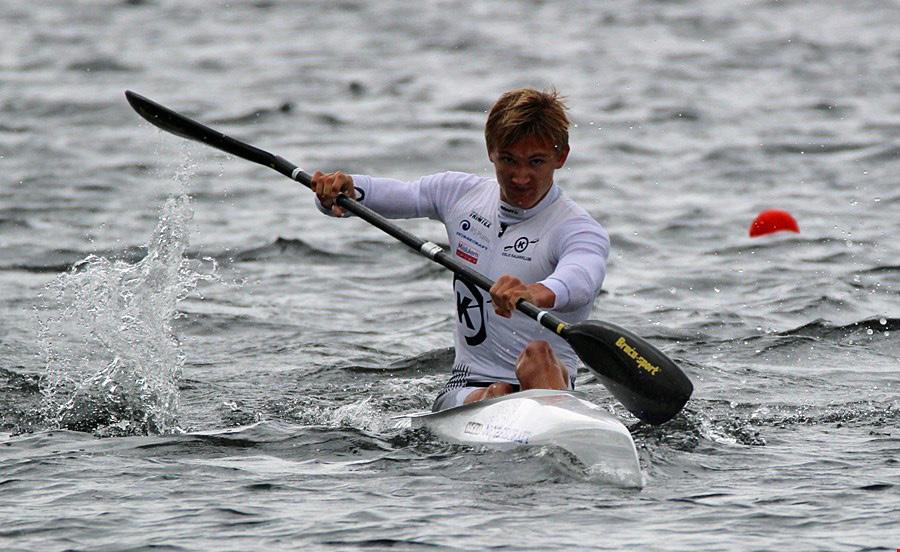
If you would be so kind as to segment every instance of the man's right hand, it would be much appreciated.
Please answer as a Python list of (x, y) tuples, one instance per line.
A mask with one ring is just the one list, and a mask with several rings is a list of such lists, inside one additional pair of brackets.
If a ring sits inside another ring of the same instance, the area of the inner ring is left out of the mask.
[(343, 194), (353, 199), (357, 198), (352, 178), (348, 175), (339, 171), (331, 173), (323, 173), (317, 170), (312, 177), (313, 189), (322, 205), (327, 209), (331, 209), (332, 213), (336, 216), (341, 217), (345, 215), (345, 210), (340, 207), (334, 202), (338, 195)]
[(501, 275), (489, 290), (495, 313), (506, 318), (510, 318), (520, 298), (542, 308), (552, 308), (556, 299), (554, 292), (542, 284), (526, 284), (517, 277), (509, 275)]

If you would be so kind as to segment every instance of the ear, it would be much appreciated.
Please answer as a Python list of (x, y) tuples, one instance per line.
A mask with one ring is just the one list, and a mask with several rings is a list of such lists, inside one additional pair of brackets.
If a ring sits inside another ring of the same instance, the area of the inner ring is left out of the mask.
[(488, 158), (491, 163), (495, 163), (495, 152), (490, 149), (487, 150), (488, 154)]
[(570, 150), (568, 144), (560, 153), (557, 159), (555, 168), (557, 169), (562, 168), (566, 161)]

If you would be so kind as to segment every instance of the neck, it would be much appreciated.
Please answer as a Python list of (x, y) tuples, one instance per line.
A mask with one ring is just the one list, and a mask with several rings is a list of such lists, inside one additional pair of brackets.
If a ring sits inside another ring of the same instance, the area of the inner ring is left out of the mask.
[(499, 222), (503, 225), (510, 225), (527, 220), (541, 212), (558, 198), (561, 192), (557, 185), (554, 183), (542, 199), (533, 206), (529, 208), (524, 208), (515, 206), (506, 202), (501, 199), (498, 212)]

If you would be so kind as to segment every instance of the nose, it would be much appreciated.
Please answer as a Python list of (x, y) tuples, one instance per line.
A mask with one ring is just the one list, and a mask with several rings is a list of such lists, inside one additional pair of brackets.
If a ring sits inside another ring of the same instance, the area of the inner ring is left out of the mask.
[(521, 167), (514, 169), (511, 178), (514, 183), (519, 185), (526, 184), (530, 181), (531, 176), (530, 171), (526, 168)]

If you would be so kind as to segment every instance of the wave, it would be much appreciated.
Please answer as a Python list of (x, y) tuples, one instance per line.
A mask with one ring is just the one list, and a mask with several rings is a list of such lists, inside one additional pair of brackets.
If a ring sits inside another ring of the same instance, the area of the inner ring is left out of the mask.
[(657, 452), (671, 449), (689, 452), (697, 450), (710, 443), (746, 446), (767, 446), (766, 436), (771, 428), (781, 430), (795, 426), (832, 425), (839, 427), (861, 427), (892, 428), (900, 424), (900, 403), (860, 400), (837, 404), (817, 405), (736, 403), (727, 400), (693, 399), (680, 414), (670, 421), (660, 426), (652, 426), (638, 422), (629, 427), (636, 442), (643, 445), (651, 444)]
[(436, 373), (449, 373), (449, 368), (453, 362), (455, 352), (453, 347), (436, 349), (411, 357), (392, 362), (387, 365), (353, 365), (344, 367), (345, 370), (356, 373), (384, 373), (392, 375), (409, 375), (425, 373), (431, 374)]
[(40, 402), (40, 392), (41, 378), (37, 374), (21, 373), (14, 370), (0, 367), (0, 432), (6, 432), (14, 435), (32, 431), (41, 426), (41, 418), (37, 412)]
[(491, 101), (476, 99), (463, 101), (450, 107), (450, 111), (457, 111), (476, 114), (482, 116), (490, 110), (492, 103)]
[(845, 324), (832, 324), (821, 318), (788, 330), (743, 338), (740, 340), (748, 344), (753, 343), (755, 348), (755, 356), (765, 355), (777, 350), (800, 348), (808, 349), (811, 343), (821, 343), (837, 346), (869, 344), (874, 345), (867, 350), (872, 354), (887, 353), (900, 347), (896, 339), (897, 334), (890, 335), (900, 329), (900, 319), (884, 317), (874, 317)]
[(634, 143), (622, 142), (614, 142), (609, 144), (607, 148), (609, 151), (613, 151), (631, 155), (651, 157), (657, 157), (661, 155), (661, 151), (647, 146)]
[(269, 120), (274, 117), (293, 112), (295, 108), (294, 104), (290, 102), (284, 102), (274, 107), (256, 108), (242, 114), (226, 117), (221, 117), (210, 120), (210, 124), (215, 125), (238, 125), (259, 122)]
[(0, 264), (0, 271), (22, 271), (36, 273), (62, 273), (71, 271), (76, 272), (83, 266), (82, 261), (92, 255), (107, 258), (113, 261), (123, 261), (129, 264), (135, 264), (147, 255), (147, 246), (134, 246), (121, 250), (110, 250), (95, 252), (65, 249), (57, 249), (44, 252), (27, 261), (7, 264)]
[(866, 275), (871, 274), (888, 274), (900, 276), (900, 265), (885, 265), (881, 266), (878, 266), (863, 270), (862, 270), (857, 273)]
[(834, 117), (844, 117), (854, 111), (854, 106), (847, 104), (840, 104), (832, 101), (822, 100), (809, 105), (808, 104), (808, 109), (830, 115)]
[[(821, 236), (812, 238), (792, 233), (783, 233), (764, 240), (759, 240), (726, 247), (708, 250), (704, 254), (711, 255), (728, 255), (753, 254), (759, 251), (771, 251), (788, 250), (795, 253), (800, 247), (808, 248), (814, 246), (845, 246), (848, 240), (844, 237)], [(877, 242), (855, 238), (851, 241), (855, 246), (866, 247), (877, 247)]]
[(856, 162), (881, 163), (896, 162), (900, 157), (900, 146), (894, 145), (880, 145), (877, 147), (871, 147), (871, 151), (867, 151), (855, 157)]
[(364, 400), (336, 408), (308, 408), (302, 421), (263, 420), (237, 426), (165, 435), (122, 435), (115, 439), (100, 439), (94, 434), (70, 430), (43, 431), (4, 439), (0, 460), (25, 459), (30, 462), (42, 462), (47, 458), (63, 456), (76, 451), (97, 456), (168, 456), (179, 457), (193, 463), (210, 464), (254, 471), (287, 470), (295, 475), (299, 472), (340, 472), (363, 463), (387, 461), (400, 450), (409, 451), (412, 457), (447, 457), (471, 448), (439, 441), (425, 430), (411, 430), (382, 414), (368, 401)]
[(18, 119), (24, 119), (28, 116), (32, 116), (36, 119), (45, 119), (72, 115), (79, 116), (89, 116), (99, 118), (105, 112), (113, 113), (118, 111), (120, 105), (109, 102), (91, 101), (80, 101), (66, 100), (56, 101), (41, 99), (21, 99), (17, 100), (9, 100), (3, 103), (0, 111), (14, 115)]
[(805, 155), (828, 154), (862, 150), (872, 147), (873, 144), (861, 143), (842, 143), (838, 142), (834, 143), (823, 142), (791, 143), (763, 144), (761, 149), (764, 153), (774, 155), (788, 155), (801, 154)]
[(785, 336), (798, 336), (818, 338), (822, 339), (835, 337), (844, 338), (853, 334), (866, 333), (870, 330), (882, 332), (897, 331), (900, 327), (900, 319), (894, 318), (874, 317), (842, 325), (833, 325), (822, 319), (818, 319), (793, 329), (781, 332), (776, 335)]
[[(184, 256), (187, 260), (212, 259), (221, 264), (267, 261), (314, 259), (319, 260), (355, 260), (373, 254), (382, 254), (386, 248), (396, 247), (396, 243), (371, 240), (362, 240), (353, 243), (353, 253), (326, 251), (299, 239), (279, 237), (269, 244), (237, 251), (206, 252), (202, 251), (186, 251)], [(57, 249), (41, 252), (28, 259), (15, 262), (0, 263), (0, 271), (22, 271), (36, 273), (61, 273), (80, 270), (84, 260), (92, 255), (130, 264), (139, 263), (148, 253), (147, 246), (131, 246), (124, 249), (88, 251), (67, 249)], [(415, 280), (443, 272), (439, 266), (430, 264), (423, 267), (417, 267), (410, 278)], [(5, 225), (28, 228), (28, 223), (19, 219), (0, 219), (0, 229)]]
[(655, 123), (667, 122), (671, 121), (678, 122), (695, 122), (703, 120), (703, 116), (701, 111), (692, 107), (675, 107), (673, 108), (656, 108), (647, 120), (648, 122)]
[[(82, 269), (83, 260), (92, 255), (130, 264), (136, 264), (146, 257), (148, 251), (146, 246), (131, 246), (124, 249), (112, 250), (88, 251), (61, 249), (46, 251), (27, 260), (0, 265), (0, 271), (22, 271), (36, 273), (53, 273), (76, 272)], [(185, 252), (184, 258), (193, 260), (211, 258), (222, 264), (237, 262), (248, 262), (315, 258), (319, 260), (328, 259), (354, 259), (354, 255), (324, 251), (297, 239), (291, 239), (279, 237), (272, 243), (258, 247), (234, 252), (220, 252), (209, 254), (199, 251)]]
[(67, 69), (73, 71), (96, 72), (133, 72), (137, 70), (136, 68), (128, 65), (109, 57), (97, 57), (75, 62), (68, 65)]
[(14, 229), (29, 229), (33, 226), (26, 220), (15, 218), (0, 218), (0, 229), (6, 230), (7, 229), (11, 230)]
[(765, 446), (766, 442), (759, 430), (747, 419), (721, 414), (722, 408), (716, 408), (717, 403), (726, 403), (726, 401), (705, 401), (699, 402), (694, 399), (685, 409), (669, 422), (659, 426), (637, 423), (628, 428), (636, 442), (642, 445), (652, 444), (654, 449), (673, 450), (691, 452), (701, 447), (703, 443), (716, 442), (726, 444), (750, 446)]
[(868, 400), (858, 400), (844, 403), (819, 406), (780, 404), (754, 405), (746, 416), (747, 423), (760, 428), (769, 427), (784, 428), (794, 426), (825, 425), (877, 427), (896, 427), (900, 421), (900, 403), (881, 402)]
[(236, 262), (251, 262), (284, 259), (305, 259), (311, 257), (317, 259), (353, 258), (353, 255), (330, 252), (315, 247), (299, 239), (278, 237), (274, 242), (266, 245), (241, 251), (227, 256), (228, 260)]

